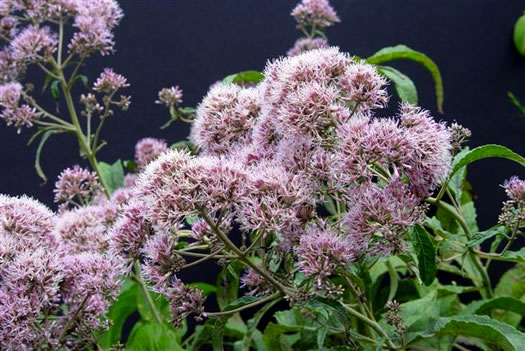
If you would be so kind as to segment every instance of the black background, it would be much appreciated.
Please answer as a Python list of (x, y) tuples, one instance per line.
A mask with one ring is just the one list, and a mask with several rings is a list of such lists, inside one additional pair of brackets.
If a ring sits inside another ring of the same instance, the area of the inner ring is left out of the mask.
[[(159, 128), (167, 118), (167, 110), (153, 103), (160, 88), (177, 84), (184, 89), (184, 106), (196, 106), (211, 84), (229, 74), (248, 69), (262, 70), (267, 60), (285, 54), (299, 34), (289, 13), (297, 1), (281, 0), (154, 0), (127, 0), (120, 2), (126, 16), (116, 31), (117, 53), (112, 56), (91, 58), (83, 73), (93, 81), (104, 67), (111, 67), (126, 76), (131, 84), (132, 105), (129, 112), (116, 114), (108, 122), (102, 137), (110, 143), (99, 154), (99, 160), (133, 159), (135, 141), (146, 136), (161, 137), (171, 143), (185, 138), (190, 130), (188, 125), (177, 123), (162, 132)], [(513, 25), (525, 8), (525, 1), (477, 0), (422, 1), (418, 0), (331, 0), (343, 22), (327, 30), (329, 42), (352, 54), (365, 57), (386, 46), (405, 44), (430, 56), (440, 67), (444, 82), (445, 96), (444, 115), (436, 114), (432, 77), (416, 63), (397, 62), (393, 65), (412, 77), (418, 88), (421, 106), (431, 110), (436, 118), (448, 121), (456, 120), (472, 130), (471, 147), (489, 143), (504, 144), (520, 154), (525, 154), (524, 142), (525, 120), (507, 100), (506, 92), (510, 90), (525, 101), (525, 60), (513, 49), (512, 36)], [(42, 165), (51, 180), (43, 186), (33, 167), (36, 144), (28, 148), (25, 144), (31, 134), (27, 129), (20, 135), (3, 124), (0, 130), (0, 192), (12, 195), (28, 194), (55, 208), (52, 191), (54, 180), (63, 168), (84, 162), (79, 158), (76, 140), (71, 136), (55, 136), (44, 146)], [(525, 176), (523, 169), (507, 160), (484, 160), (469, 168), (469, 177), (476, 192), (480, 228), (485, 229), (494, 224), (505, 196), (499, 184), (514, 174)], [(31, 73), (28, 78), (40, 88), (44, 75)], [(50, 100), (49, 92), (42, 96), (36, 93), (37, 101)], [(398, 101), (393, 97), (390, 105), (395, 107)], [(43, 104), (54, 110), (53, 103)]]

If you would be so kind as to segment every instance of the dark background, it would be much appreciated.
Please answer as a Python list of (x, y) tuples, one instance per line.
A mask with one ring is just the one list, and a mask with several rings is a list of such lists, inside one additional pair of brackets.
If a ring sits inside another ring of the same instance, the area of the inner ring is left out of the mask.
[[(186, 138), (189, 125), (177, 123), (162, 132), (159, 128), (167, 118), (167, 110), (153, 103), (160, 88), (177, 84), (184, 89), (184, 106), (196, 106), (211, 84), (229, 74), (249, 69), (262, 70), (268, 60), (285, 54), (299, 35), (289, 14), (297, 1), (285, 0), (154, 0), (128, 0), (120, 2), (126, 16), (116, 31), (117, 54), (107, 57), (93, 56), (83, 73), (93, 81), (104, 67), (111, 67), (128, 78), (132, 100), (130, 111), (112, 116), (102, 135), (109, 143), (99, 154), (99, 160), (133, 159), (135, 141), (146, 136), (165, 138), (170, 143)], [(327, 30), (330, 43), (352, 54), (365, 57), (386, 46), (405, 44), (430, 56), (440, 66), (445, 88), (445, 114), (436, 113), (433, 85), (430, 75), (419, 65), (409, 62), (397, 62), (392, 64), (413, 78), (418, 88), (421, 106), (431, 110), (436, 118), (448, 121), (456, 120), (472, 130), (471, 147), (489, 143), (502, 144), (521, 154), (525, 154), (524, 142), (525, 120), (507, 100), (506, 93), (510, 90), (525, 101), (525, 61), (514, 49), (512, 41), (513, 24), (525, 9), (524, 1), (478, 0), (423, 1), (419, 0), (331, 0), (343, 22)], [(36, 144), (27, 148), (25, 144), (31, 134), (27, 129), (20, 135), (3, 124), (0, 130), (0, 192), (12, 195), (28, 194), (55, 208), (52, 191), (54, 181), (62, 169), (83, 162), (79, 157), (76, 141), (72, 135), (54, 137), (45, 145), (41, 164), (51, 180), (43, 187), (33, 168)], [(507, 160), (486, 160), (475, 164), (469, 170), (469, 177), (476, 192), (480, 227), (485, 229), (494, 224), (505, 196), (499, 184), (514, 174), (525, 176), (523, 169)], [(30, 74), (30, 80), (39, 87), (44, 76)], [(35, 98), (40, 101), (49, 99), (49, 93)], [(398, 101), (393, 97), (390, 105), (395, 107)], [(52, 103), (43, 105), (54, 108)]]

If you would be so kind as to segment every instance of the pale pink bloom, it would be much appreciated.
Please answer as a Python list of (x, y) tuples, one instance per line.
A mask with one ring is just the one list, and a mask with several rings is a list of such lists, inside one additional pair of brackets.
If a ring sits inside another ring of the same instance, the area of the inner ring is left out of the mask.
[(100, 93), (109, 94), (114, 94), (117, 90), (131, 86), (127, 83), (127, 79), (123, 76), (114, 72), (112, 68), (105, 68), (93, 85), (93, 90)]
[(153, 138), (143, 138), (136, 143), (135, 150), (135, 160), (137, 164), (138, 170), (142, 169), (162, 154), (168, 150), (168, 145), (164, 140)]
[(170, 290), (167, 296), (172, 314), (172, 321), (177, 328), (182, 327), (182, 322), (192, 313), (196, 314), (195, 318), (199, 321), (204, 315), (204, 307), (203, 305), (205, 298), (201, 290), (195, 287), (186, 286), (180, 279), (175, 279), (171, 284)]
[(183, 93), (182, 89), (177, 86), (173, 86), (173, 87), (161, 89), (158, 93), (158, 100), (155, 101), (156, 104), (162, 104), (170, 108), (178, 105), (182, 103)]
[(11, 40), (14, 38), (17, 33), (17, 27), (19, 24), (18, 20), (13, 17), (9, 16), (4, 17), (0, 18), (0, 35), (4, 38)]
[(12, 53), (14, 59), (24, 62), (34, 62), (42, 59), (47, 61), (57, 48), (57, 35), (48, 27), (28, 26), (23, 30), (11, 41), (10, 46)]
[(234, 84), (220, 84), (211, 89), (203, 100), (198, 106), (190, 137), (191, 142), (199, 147), (204, 153), (220, 155), (227, 154), (232, 150), (243, 145), (249, 141), (249, 137), (260, 109), (260, 90), (257, 88), (243, 88)]
[(291, 14), (300, 26), (309, 26), (316, 27), (321, 29), (332, 25), (341, 21), (340, 20), (332, 6), (330, 4), (328, 0), (303, 0), (292, 10)]
[(499, 223), (511, 228), (521, 228), (525, 226), (525, 181), (518, 178), (515, 176), (508, 180), (502, 185), (509, 199), (503, 203), (503, 205), (499, 219)]
[(324, 48), (328, 48), (329, 46), (327, 40), (318, 36), (317, 38), (302, 38), (297, 40), (292, 48), (287, 51), (287, 56), (296, 56), (310, 50)]
[(362, 111), (367, 111), (371, 109), (382, 108), (386, 106), (388, 102), (388, 95), (386, 90), (387, 80), (379, 75), (375, 67), (369, 64), (358, 62), (354, 62), (347, 66), (345, 73), (339, 79), (339, 83), (343, 90), (343, 99), (352, 102), (354, 106)]
[(256, 272), (252, 268), (248, 268), (240, 279), (241, 284), (241, 288), (248, 288), (248, 296), (265, 296), (271, 294), (273, 290), (273, 286), (263, 277)]
[(505, 181), (503, 186), (507, 195), (509, 199), (517, 203), (525, 203), (525, 181), (518, 178), (515, 176)]
[(355, 258), (355, 250), (351, 245), (350, 241), (333, 230), (311, 227), (307, 229), (305, 234), (300, 237), (300, 242), (296, 249), (299, 269), (307, 276), (312, 276), (316, 278), (317, 286), (322, 286), (325, 279), (329, 277), (339, 268), (344, 268), (347, 263), (352, 262)]
[(91, 172), (76, 165), (72, 168), (68, 168), (62, 171), (57, 180), (54, 191), (55, 195), (54, 201), (57, 203), (64, 203), (66, 206), (72, 202), (78, 201), (78, 204), (83, 205), (90, 204), (98, 192), (102, 190), (102, 188), (98, 181), (98, 178), (95, 172)]

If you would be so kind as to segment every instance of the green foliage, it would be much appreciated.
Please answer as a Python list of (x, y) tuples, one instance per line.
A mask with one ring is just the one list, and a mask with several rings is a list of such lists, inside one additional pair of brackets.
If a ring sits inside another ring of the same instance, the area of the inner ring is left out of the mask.
[(429, 234), (421, 225), (417, 225), (412, 229), (410, 231), (410, 238), (415, 250), (418, 260), (418, 266), (421, 279), (425, 285), (430, 285), (434, 280), (437, 272), (436, 261), (436, 251)]
[(98, 167), (100, 171), (100, 175), (103, 179), (109, 190), (111, 194), (116, 190), (124, 185), (124, 170), (123, 165), (120, 159), (111, 164), (103, 162), (98, 162)]
[(379, 66), (378, 68), (379, 72), (393, 82), (397, 94), (402, 101), (415, 105), (418, 101), (418, 96), (416, 87), (412, 80), (407, 76), (398, 70), (392, 67), (386, 66)]
[(424, 66), (430, 73), (434, 81), (434, 83), (438, 112), (443, 112), (444, 92), (441, 74), (438, 67), (433, 60), (432, 60), (424, 54), (414, 50), (404, 45), (398, 45), (396, 46), (383, 48), (367, 59), (368, 64), (369, 63), (378, 65), (383, 63), (400, 59), (407, 59), (418, 63)]
[(126, 346), (126, 350), (137, 351), (180, 351), (184, 350), (177, 341), (177, 335), (175, 331), (170, 329), (168, 326), (142, 322), (140, 322), (135, 325), (130, 334)]
[(518, 52), (523, 56), (525, 56), (525, 14), (523, 14), (518, 20), (515, 25), (514, 27), (513, 38), (515, 47)]
[(261, 73), (257, 71), (245, 71), (241, 72), (229, 75), (223, 79), (223, 83), (231, 84), (248, 83), (252, 83), (256, 84), (260, 82), (264, 79), (264, 75)]
[[(48, 182), (47, 181), (47, 178), (42, 169), (40, 161), (41, 154), (43, 147), (50, 137), (54, 134), (62, 133), (62, 131), (60, 131), (53, 129), (52, 129), (44, 131), (41, 138), (36, 151), (35, 164), (35, 169), (38, 175), (43, 179), (44, 183)], [(40, 131), (36, 133), (40, 134)]]

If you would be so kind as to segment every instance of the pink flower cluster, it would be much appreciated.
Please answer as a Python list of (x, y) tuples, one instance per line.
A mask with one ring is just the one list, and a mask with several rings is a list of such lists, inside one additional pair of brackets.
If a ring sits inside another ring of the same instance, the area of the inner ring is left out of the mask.
[[(109, 255), (106, 249), (108, 242), (107, 230), (110, 223), (105, 222), (107, 217), (101, 207), (96, 211), (95, 206), (83, 208), (70, 212), (65, 212), (58, 216), (43, 205), (27, 197), (15, 198), (0, 195), (0, 326), (0, 348), (4, 350), (14, 350), (37, 349), (45, 345), (56, 347), (63, 346), (64, 336), (75, 334), (75, 340), (68, 338), (68, 343), (81, 342), (92, 337), (91, 332), (104, 329), (107, 325), (103, 321), (103, 317), (121, 287), (118, 278), (122, 273), (123, 267), (119, 260)], [(67, 321), (75, 315), (76, 322), (64, 332)], [(43, 323), (47, 315), (52, 322)]]
[(316, 49), (327, 48), (329, 47), (327, 40), (321, 37), (311, 39), (309, 38), (302, 38), (297, 40), (294, 45), (287, 53), (288, 56), (296, 56), (305, 52)]
[(142, 169), (150, 163), (156, 159), (162, 154), (168, 150), (168, 144), (163, 140), (152, 138), (143, 138), (136, 143), (135, 150), (135, 161), (137, 164), (138, 169)]
[(173, 86), (175, 87), (165, 88), (161, 89), (158, 93), (158, 100), (155, 102), (158, 104), (162, 104), (170, 108), (174, 107), (182, 103), (183, 93), (182, 89), (177, 86)]
[(525, 227), (525, 180), (522, 180), (517, 177), (513, 177), (503, 183), (503, 187), (509, 199), (503, 203), (503, 207), (498, 221), (512, 230), (516, 230)]
[[(134, 189), (143, 218), (135, 223), (151, 223), (153, 235), (140, 224), (133, 235), (128, 234), (129, 252), (143, 252), (147, 266), (146, 276), (158, 290), (171, 297), (172, 309), (184, 317), (187, 311), (200, 311), (194, 297), (185, 290), (185, 300), (174, 300), (173, 285), (182, 284), (175, 274), (186, 263), (175, 249), (182, 221), (190, 215), (202, 218), (193, 224), (190, 236), (198, 243), (209, 243), (211, 253), (223, 248), (221, 232), (226, 236), (233, 227), (251, 235), (258, 233), (280, 244), (272, 249), (295, 257), (298, 270), (314, 282), (318, 290), (333, 294), (339, 288), (327, 282), (329, 277), (348, 263), (368, 255), (384, 255), (403, 252), (407, 227), (422, 222), (426, 208), (421, 202), (444, 180), (451, 166), (451, 132), (445, 125), (434, 121), (427, 111), (408, 105), (401, 105), (399, 114), (390, 118), (374, 117), (374, 110), (385, 106), (388, 100), (384, 81), (372, 66), (355, 60), (335, 48), (313, 50), (269, 63), (265, 71), (265, 80), (254, 87), (220, 84), (214, 86), (199, 106), (191, 137), (202, 153), (196, 156), (180, 150), (169, 150), (145, 167)], [(252, 294), (263, 295), (272, 292), (255, 271), (247, 271), (241, 282)], [(330, 218), (319, 210), (328, 198), (334, 204)]]
[(83, 205), (89, 204), (102, 189), (98, 181), (98, 178), (95, 172), (91, 172), (77, 165), (72, 168), (68, 168), (62, 171), (57, 180), (54, 191), (55, 195), (54, 201), (57, 203), (63, 203), (64, 208), (73, 203), (77, 203)]
[(40, 117), (40, 114), (33, 108), (26, 104), (19, 105), (23, 88), (21, 84), (16, 82), (12, 82), (0, 86), (0, 105), (3, 109), (0, 115), (0, 118), (4, 119), (7, 125), (9, 126), (13, 125), (19, 133), (23, 127), (32, 127), (34, 122)]
[(303, 0), (292, 10), (291, 14), (295, 19), (299, 26), (308, 26), (320, 28), (324, 28), (332, 25), (335, 23), (340, 22), (338, 15), (330, 4), (328, 0)]

